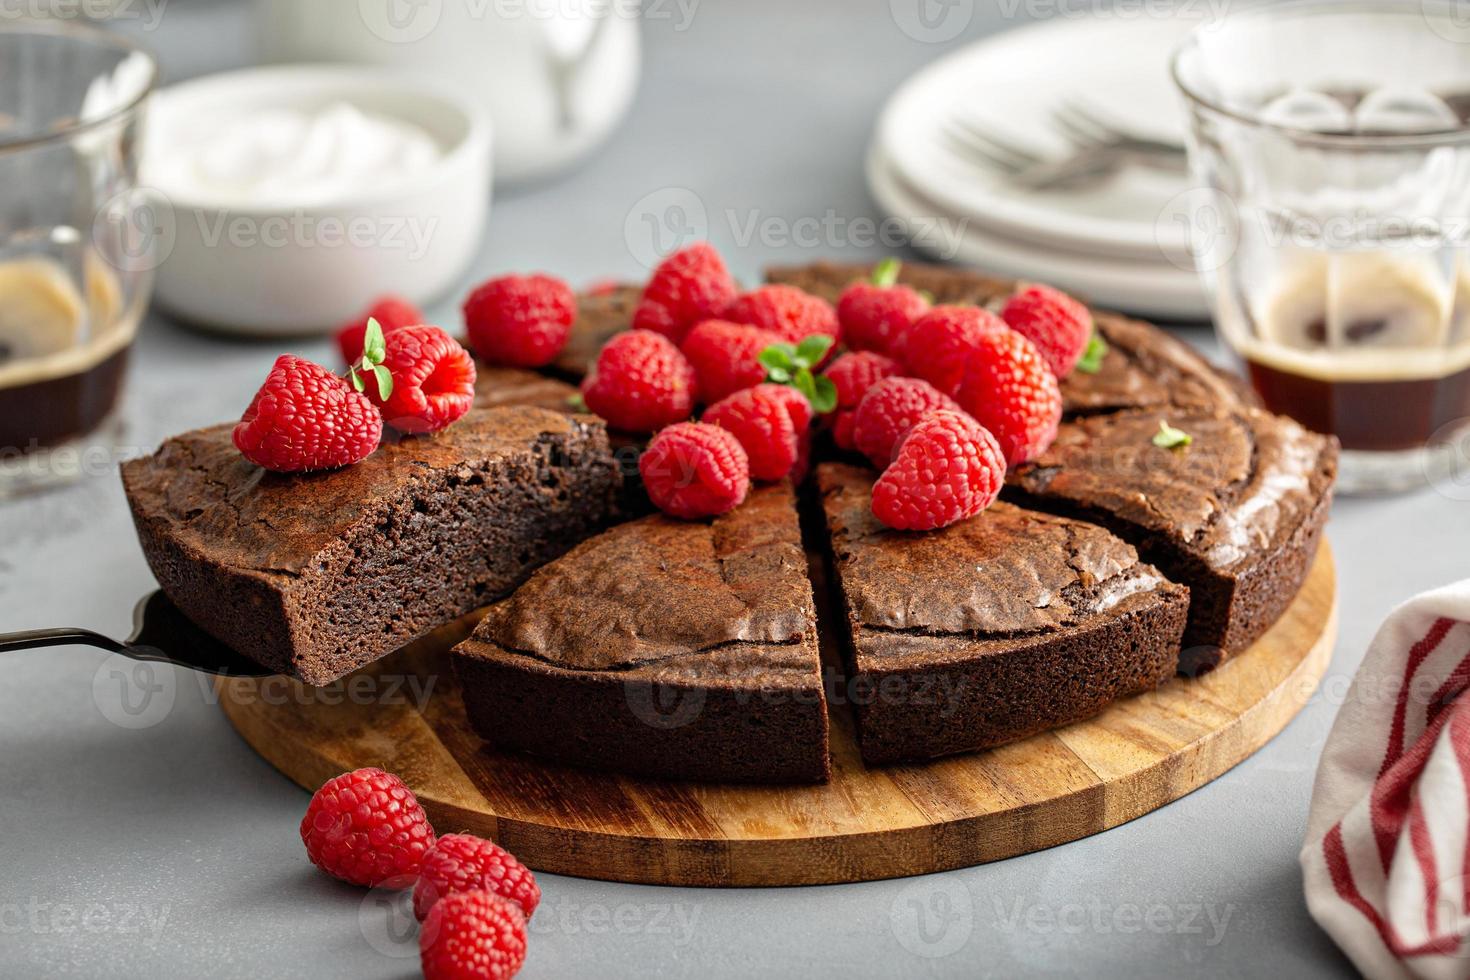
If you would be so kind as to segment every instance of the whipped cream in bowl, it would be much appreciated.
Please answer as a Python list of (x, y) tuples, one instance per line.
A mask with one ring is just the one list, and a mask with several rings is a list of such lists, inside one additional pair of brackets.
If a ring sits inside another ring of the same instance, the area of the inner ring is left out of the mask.
[(475, 102), (436, 79), (350, 66), (280, 66), (208, 76), (160, 92), (146, 135), (142, 179), (158, 198), (156, 232), (164, 241), (155, 295), (162, 306), (184, 319), (215, 330), (260, 335), (327, 333), (375, 296), (391, 291), (423, 304), (438, 298), (458, 280), (479, 249), (491, 196), (491, 123)]

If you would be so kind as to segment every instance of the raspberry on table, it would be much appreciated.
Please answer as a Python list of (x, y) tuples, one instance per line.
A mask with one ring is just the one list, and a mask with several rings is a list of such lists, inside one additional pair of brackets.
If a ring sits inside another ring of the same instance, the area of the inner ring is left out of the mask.
[(897, 275), (897, 262), (881, 263), (875, 275), (876, 281), (855, 283), (844, 290), (837, 303), (837, 311), (845, 344), (854, 351), (872, 351), (895, 358), (902, 358), (908, 334), (913, 324), (930, 309), (930, 301), (911, 287), (888, 281)]
[(841, 330), (835, 309), (827, 301), (790, 285), (766, 285), (735, 297), (725, 308), (721, 315), (723, 319), (772, 331), (787, 343), (798, 344), (807, 337), (821, 334), (840, 340)]
[(435, 842), (434, 832), (417, 800), (402, 780), (377, 768), (362, 768), (330, 779), (313, 795), (299, 829), (311, 863), (337, 878), (357, 885), (374, 886), (405, 876), (417, 876), (424, 856)]
[(1006, 464), (1000, 446), (990, 432), (965, 413), (938, 409), (925, 415), (906, 435), (892, 464), (875, 483), (872, 496), (872, 513), (885, 525), (896, 530), (925, 531), (941, 528), (978, 515), (996, 501), (1005, 478)]
[(997, 316), (984, 308), (970, 306), (943, 305), (935, 307), (913, 324), (905, 350), (905, 362), (910, 374), (927, 381), (946, 394), (953, 397), (962, 381), (968, 358), (983, 336), (1005, 330), (1007, 325)]
[(762, 329), (721, 320), (706, 320), (695, 326), (684, 339), (681, 350), (695, 369), (700, 396), (707, 402), (717, 402), (737, 391), (757, 385), (766, 380), (767, 370), (757, 359), (766, 348), (782, 342), (781, 336)]
[(515, 904), (529, 918), (539, 904), (541, 893), (532, 873), (511, 854), (493, 842), (467, 834), (448, 834), (439, 838), (423, 859), (413, 894), (414, 915), (422, 922), (436, 902), (451, 894), (477, 890), (490, 892)]
[(487, 363), (520, 367), (541, 367), (553, 361), (567, 343), (578, 309), (575, 293), (565, 282), (553, 276), (538, 275), (510, 275), (489, 280), (473, 291), (464, 303), (463, 310), (471, 346), (479, 357)]
[(823, 373), (834, 382), (837, 393), (837, 407), (832, 417), (833, 438), (839, 448), (849, 451), (855, 449), (854, 432), (856, 409), (869, 389), (886, 378), (902, 376), (904, 368), (897, 360), (873, 351), (848, 352), (835, 360)]
[(705, 413), (703, 421), (726, 430), (736, 437), (748, 456), (750, 477), (758, 480), (777, 481), (790, 476), (800, 459), (802, 443), (806, 436), (812, 419), (812, 407), (804, 396), (789, 386), (767, 383), (739, 391), (710, 407)]
[(1003, 333), (985, 336), (971, 358), (958, 397), (961, 406), (993, 434), (1001, 446), (1010, 465), (1016, 465), (1038, 457), (1056, 438), (1062, 413), (1062, 399), (1057, 380), (1037, 348), (1027, 339), (1008, 328)]
[(707, 422), (673, 424), (657, 434), (639, 460), (640, 474), (651, 501), (666, 514), (683, 519), (698, 519), (727, 513), (743, 502), (749, 489), (750, 469), (748, 456), (737, 438), (727, 430)]
[(390, 398), (382, 400), (377, 385), (371, 378), (366, 382), (365, 393), (379, 407), (386, 424), (409, 435), (439, 431), (464, 416), (474, 404), (476, 369), (470, 353), (439, 327), (417, 324), (384, 334), (385, 358), (382, 365), (391, 371), (393, 382)]
[(855, 414), (853, 432), (854, 447), (868, 457), (880, 472), (888, 467), (899, 444), (912, 426), (931, 411), (942, 409), (960, 411), (960, 405), (923, 379), (893, 377), (879, 382), (870, 389), (860, 402)]
[(614, 428), (628, 432), (651, 432), (691, 417), (698, 394), (696, 374), (693, 367), (672, 341), (660, 334), (640, 329), (617, 334), (603, 348), (592, 371), (584, 381), (581, 390), (588, 409), (604, 419)]
[(525, 916), (516, 905), (487, 891), (467, 891), (453, 894), (434, 904), (423, 923), (419, 939), (422, 971), (426, 980), (507, 980), (519, 971), (524, 962), (527, 949)]
[(398, 296), (387, 295), (378, 299), (362, 317), (344, 325), (336, 334), (336, 341), (346, 364), (354, 364), (362, 358), (365, 333), (369, 319), (376, 319), (385, 333), (404, 327), (426, 323), (426, 316), (413, 304)]
[(722, 310), (737, 293), (736, 285), (719, 253), (707, 242), (697, 242), (668, 256), (655, 269), (645, 288), (632, 320), (633, 328), (653, 331), (667, 337), (677, 344), (681, 343), (689, 331), (699, 322), (719, 317)]
[(248, 460), (271, 471), (283, 473), (333, 469), (353, 464), (374, 453), (382, 439), (383, 419), (376, 406), (365, 396), (353, 390), (344, 379), (311, 362), (289, 355), (281, 355), (232, 432), (233, 443)]
[(1067, 377), (1074, 369), (1086, 349), (1093, 330), (1093, 316), (1086, 305), (1062, 292), (1049, 286), (1035, 284), (1024, 287), (1012, 296), (1001, 311), (1001, 317), (1013, 330), (1025, 337), (1036, 347), (1058, 380)]

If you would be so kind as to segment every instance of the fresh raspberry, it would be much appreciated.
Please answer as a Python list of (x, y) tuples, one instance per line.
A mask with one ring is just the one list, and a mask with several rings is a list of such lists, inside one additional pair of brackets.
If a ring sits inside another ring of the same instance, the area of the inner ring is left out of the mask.
[(961, 405), (996, 437), (1009, 464), (1015, 465), (1039, 456), (1056, 438), (1062, 411), (1062, 400), (1057, 380), (1036, 347), (1020, 334), (1009, 330), (984, 337), (971, 359), (958, 398)]
[(399, 877), (418, 875), (423, 858), (435, 842), (435, 835), (418, 801), (401, 779), (376, 768), (363, 768), (337, 776), (323, 784), (312, 797), (299, 830), (311, 862), (333, 876), (353, 884), (375, 886)]
[(645, 288), (632, 320), (633, 328), (655, 331), (680, 344), (691, 328), (702, 321), (718, 317), (738, 290), (719, 253), (708, 243), (698, 242), (668, 256), (655, 270)]
[(576, 295), (565, 282), (547, 275), (510, 275), (487, 281), (471, 293), (464, 303), (463, 310), (471, 345), (480, 358), (491, 364), (538, 368), (550, 363), (566, 345), (577, 311)]
[(886, 469), (893, 459), (893, 454), (910, 428), (929, 412), (940, 409), (958, 411), (961, 407), (951, 398), (921, 379), (896, 377), (883, 380), (872, 387), (861, 401), (855, 415), (853, 427), (854, 447), (868, 457), (879, 470)]
[(651, 432), (688, 418), (692, 415), (697, 395), (697, 380), (692, 365), (668, 338), (648, 330), (634, 330), (616, 335), (604, 346), (592, 371), (582, 384), (582, 393), (587, 407), (617, 429), (629, 432)]
[(795, 388), (774, 384), (763, 384), (737, 392), (707, 409), (703, 420), (734, 434), (748, 455), (750, 476), (756, 480), (775, 481), (790, 476), (800, 457), (801, 441), (808, 431), (812, 416), (811, 404)]
[(681, 349), (696, 371), (700, 395), (707, 402), (720, 401), (734, 392), (760, 384), (767, 377), (767, 369), (757, 361), (760, 353), (768, 347), (783, 342), (781, 337), (767, 330), (720, 320), (709, 320), (696, 325), (685, 338)]
[(831, 364), (824, 373), (834, 384), (837, 390), (837, 407), (832, 417), (833, 437), (839, 448), (850, 451), (855, 448), (853, 432), (857, 407), (870, 387), (887, 378), (903, 375), (902, 365), (894, 359), (872, 351), (861, 351), (844, 354)]
[(972, 418), (961, 412), (941, 410), (929, 413), (913, 427), (903, 441), (894, 461), (873, 486), (872, 509), (875, 516), (891, 529), (928, 532), (978, 515), (997, 500), (1007, 469), (1001, 448), (992, 434)]
[(375, 452), (382, 438), (383, 418), (368, 397), (353, 390), (344, 379), (311, 362), (289, 355), (281, 355), (233, 431), (233, 443), (248, 460), (276, 473), (332, 469), (354, 464)]
[(979, 307), (946, 305), (936, 307), (916, 321), (911, 329), (905, 351), (905, 361), (910, 374), (924, 379), (946, 394), (953, 396), (961, 383), (969, 356), (984, 336), (1006, 330), (1005, 322), (989, 311)]
[(371, 400), (378, 405), (386, 423), (400, 432), (415, 434), (439, 431), (465, 415), (474, 404), (476, 370), (470, 353), (440, 328), (426, 325), (402, 327), (384, 336), (386, 355), (383, 364), (391, 373), (393, 382), (390, 397), (385, 401), (379, 397), (377, 384), (370, 374), (365, 379), (365, 390)]
[(541, 893), (532, 873), (512, 855), (491, 841), (465, 834), (449, 834), (439, 838), (424, 858), (413, 893), (414, 913), (420, 921), (424, 920), (435, 903), (450, 894), (479, 890), (490, 892), (515, 904), (529, 919), (540, 901)]
[(658, 433), (639, 460), (639, 470), (649, 497), (660, 510), (678, 518), (695, 519), (723, 514), (735, 508), (745, 499), (750, 479), (749, 458), (738, 440), (730, 431), (703, 422), (675, 424)]
[(1049, 286), (1034, 284), (1025, 287), (1013, 295), (1002, 310), (1001, 317), (1014, 330), (1031, 341), (1042, 355), (1055, 376), (1060, 380), (1071, 373), (1085, 351), (1093, 330), (1093, 316), (1085, 304)]
[(769, 330), (789, 343), (798, 344), (807, 337), (822, 334), (840, 340), (841, 331), (836, 312), (829, 302), (788, 285), (767, 285), (738, 296), (725, 307), (722, 315), (724, 319)]
[(868, 282), (859, 282), (848, 287), (838, 299), (837, 310), (844, 340), (848, 347), (857, 351), (872, 351), (895, 358), (902, 358), (908, 334), (913, 324), (930, 309), (930, 301), (909, 286), (899, 285), (883, 286)]
[(516, 905), (487, 891), (468, 891), (453, 894), (434, 904), (423, 925), (419, 938), (422, 970), (425, 980), (507, 980), (519, 971), (524, 962), (527, 948), (525, 916)]
[(400, 297), (388, 295), (377, 300), (364, 316), (343, 326), (336, 335), (336, 341), (343, 356), (344, 364), (354, 364), (362, 358), (364, 338), (368, 319), (376, 319), (385, 333), (407, 326), (426, 323), (426, 318), (415, 305)]

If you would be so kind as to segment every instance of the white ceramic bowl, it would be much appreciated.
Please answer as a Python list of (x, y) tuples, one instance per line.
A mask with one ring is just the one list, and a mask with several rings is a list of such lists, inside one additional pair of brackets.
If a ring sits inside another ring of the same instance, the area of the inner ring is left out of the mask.
[[(159, 92), (148, 126), (143, 181), (159, 193), (158, 229), (162, 242), (155, 295), (158, 303), (173, 314), (207, 328), (256, 336), (319, 333), (330, 331), (383, 293), (395, 293), (421, 304), (438, 298), (459, 279), (478, 252), (491, 199), (491, 124), (483, 110), (440, 81), (380, 69), (343, 66), (282, 66), (212, 75)], [(219, 114), (286, 108), (308, 112), (344, 101), (365, 112), (406, 121), (425, 131), (440, 144), (443, 156), (420, 175), (388, 181), (370, 191), (315, 205), (229, 207), (190, 198), (191, 191), (151, 182), (148, 160), (171, 145), (170, 129)]]

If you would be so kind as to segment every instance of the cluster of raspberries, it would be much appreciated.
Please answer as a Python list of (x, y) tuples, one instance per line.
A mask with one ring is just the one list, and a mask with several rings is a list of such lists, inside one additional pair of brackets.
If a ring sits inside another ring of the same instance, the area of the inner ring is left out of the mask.
[(532, 873), (511, 854), (489, 840), (466, 834), (448, 834), (437, 838), (418, 800), (400, 778), (376, 768), (364, 768), (329, 779), (313, 796), (299, 828), (310, 862), (334, 877), (358, 886), (412, 889), (412, 911), (421, 924), (419, 938), (422, 968), (426, 980), (503, 980), (517, 973), (527, 955), (526, 925), (540, 901), (541, 893)]

